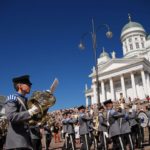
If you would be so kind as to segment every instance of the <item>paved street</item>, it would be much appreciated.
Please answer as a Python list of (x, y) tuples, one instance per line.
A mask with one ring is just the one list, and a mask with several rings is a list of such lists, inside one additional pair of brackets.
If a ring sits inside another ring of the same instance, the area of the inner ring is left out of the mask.
[[(50, 146), (50, 150), (62, 150), (62, 148), (64, 141), (63, 140), (59, 143), (54, 143), (54, 139), (53, 139)], [(144, 144), (144, 148), (142, 150), (150, 150), (150, 145), (148, 145), (148, 134), (147, 136), (148, 131), (146, 127), (145, 129), (145, 133)], [(77, 144), (76, 147), (78, 149), (80, 149), (80, 144)], [(91, 150), (94, 150), (92, 146)], [(142, 149), (134, 149), (136, 150), (140, 150)], [(109, 146), (110, 148), (111, 150), (111, 145)], [(43, 150), (45, 149), (44, 147)]]

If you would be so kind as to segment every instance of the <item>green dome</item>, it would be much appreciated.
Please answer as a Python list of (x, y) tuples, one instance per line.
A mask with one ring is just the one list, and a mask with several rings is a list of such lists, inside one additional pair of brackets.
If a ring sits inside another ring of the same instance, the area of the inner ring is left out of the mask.
[(100, 55), (100, 59), (101, 58), (106, 56), (107, 57), (109, 57), (109, 55), (106, 51), (105, 53), (105, 49), (103, 47), (103, 51)]
[(130, 22), (125, 25), (122, 29), (122, 32), (130, 28), (135, 27), (139, 27), (143, 29), (144, 29), (142, 25), (139, 23), (130, 21)]
[(150, 33), (147, 37), (147, 40), (150, 40)]

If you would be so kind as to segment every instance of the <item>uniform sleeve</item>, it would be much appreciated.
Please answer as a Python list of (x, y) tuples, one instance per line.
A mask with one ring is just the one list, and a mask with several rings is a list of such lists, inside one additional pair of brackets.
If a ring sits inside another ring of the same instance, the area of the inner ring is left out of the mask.
[(113, 117), (116, 119), (120, 118), (125, 116), (124, 113), (120, 113), (116, 111), (112, 110), (110, 113), (112, 116)]
[(85, 121), (89, 121), (92, 120), (92, 116), (90, 117), (86, 116), (88, 115), (82, 114), (81, 117), (81, 119)]
[(99, 115), (99, 123), (103, 126), (107, 126), (107, 123), (101, 115)]
[(69, 119), (68, 122), (70, 124), (76, 123), (77, 121), (77, 119)]
[(17, 112), (19, 111), (18, 108), (19, 110), (18, 106), (19, 108), (18, 103), (17, 101), (9, 101), (5, 103), (5, 108), (7, 119), (11, 122), (21, 122), (27, 120), (29, 120), (31, 117), (28, 111)]
[(99, 121), (101, 125), (104, 121), (102, 116), (100, 114), (99, 117)]
[(66, 125), (67, 124), (67, 120), (65, 119), (63, 119), (62, 122), (63, 125)]

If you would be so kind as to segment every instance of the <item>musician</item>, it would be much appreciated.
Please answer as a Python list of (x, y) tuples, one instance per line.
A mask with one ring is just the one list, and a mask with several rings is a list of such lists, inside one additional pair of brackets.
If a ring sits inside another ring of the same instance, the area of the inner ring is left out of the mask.
[(67, 149), (70, 150), (70, 149), (75, 150), (75, 135), (74, 124), (77, 123), (77, 119), (76, 118), (72, 118), (72, 115), (70, 111), (68, 111), (67, 114), (67, 119), (66, 117), (67, 123), (67, 132), (68, 136), (67, 140), (68, 138), (67, 143)]
[[(96, 126), (97, 122), (96, 124), (96, 120), (94, 123), (93, 119), (91, 119), (87, 121), (88, 128), (89, 132), (89, 137), (91, 142), (94, 142), (94, 146), (97, 147), (97, 131), (98, 133), (97, 128), (95, 131), (94, 126)], [(95, 113), (91, 114), (89, 109), (87, 108), (86, 107), (85, 113), (87, 117), (92, 118), (93, 118), (94, 114)]]
[(108, 133), (108, 128), (106, 120), (104, 117), (104, 114), (103, 114), (105, 110), (103, 106), (101, 106), (98, 108), (99, 112), (99, 116), (98, 114), (99, 120), (98, 118), (99, 122), (99, 128), (98, 126), (99, 135), (99, 143), (100, 141), (99, 145), (99, 149), (105, 149), (106, 150), (107, 148), (106, 138), (105, 133)]
[(63, 118), (61, 122), (62, 122), (62, 125), (63, 137), (65, 140), (63, 147), (64, 150), (67, 149), (67, 133), (66, 135), (67, 131), (67, 112), (65, 112), (61, 115), (63, 115)]
[(25, 96), (30, 93), (31, 86), (32, 84), (29, 79), (29, 75), (26, 75), (22, 76), (16, 77), (12, 79), (14, 87), (17, 92), (15, 94), (8, 96), (6, 101), (5, 104), (6, 115), (9, 123), (7, 136), (6, 139), (6, 149), (16, 150), (28, 150), (33, 149), (32, 147), (30, 133), (30, 129), (28, 124), (28, 120), (32, 119), (32, 117), (33, 115), (38, 113), (39, 111), (39, 109), (35, 106), (34, 105), (31, 109), (27, 110), (27, 99)]
[(48, 126), (48, 122), (45, 122), (47, 123), (43, 126), (44, 130), (45, 142), (46, 150), (48, 150), (52, 139), (52, 134), (49, 124)]
[(118, 109), (118, 112), (124, 114), (124, 117), (120, 118), (119, 117), (119, 122), (120, 126), (122, 139), (123, 143), (125, 146), (129, 145), (131, 150), (134, 150), (134, 147), (133, 142), (131, 136), (131, 128), (129, 122), (129, 115), (127, 111), (127, 107), (121, 108), (121, 105)]
[[(147, 106), (146, 107), (146, 111), (147, 109), (146, 113), (148, 117), (150, 123), (150, 105), (149, 105)], [(148, 129), (149, 135), (148, 133), (149, 137), (149, 140), (148, 141), (150, 145), (150, 124), (148, 125)]]
[(103, 103), (107, 110), (107, 117), (108, 123), (107, 123), (109, 127), (109, 135), (112, 140), (113, 144), (113, 149), (116, 150), (124, 150), (125, 148), (123, 144), (122, 139), (120, 135), (121, 135), (121, 132), (118, 119), (124, 116), (124, 115), (118, 113), (113, 107), (113, 103), (110, 98), (109, 100), (107, 100)]
[(133, 144), (135, 148), (139, 148), (142, 147), (142, 140), (140, 132), (141, 134), (140, 130), (141, 131), (139, 127), (139, 122), (138, 124), (139, 120), (137, 117), (137, 113), (136, 109), (133, 109), (132, 105), (129, 105), (129, 113), (128, 117), (130, 126), (131, 128), (131, 134), (133, 142)]
[(81, 150), (90, 150), (91, 143), (89, 137), (89, 130), (87, 121), (88, 122), (89, 120), (93, 120), (91, 119), (93, 118), (86, 116), (85, 112), (85, 108), (82, 104), (82, 106), (78, 107), (79, 115), (78, 122), (79, 120), (79, 132), (81, 140), (82, 145), (81, 146)]
[(34, 125), (30, 126), (31, 136), (33, 147), (34, 150), (42, 150), (41, 136), (42, 138), (40, 131), (40, 127), (37, 123), (37, 125)]
[(65, 136), (67, 132), (67, 119), (66, 121), (67, 116), (67, 112), (65, 112), (62, 114), (63, 118), (61, 122), (62, 123), (63, 137), (65, 140)]

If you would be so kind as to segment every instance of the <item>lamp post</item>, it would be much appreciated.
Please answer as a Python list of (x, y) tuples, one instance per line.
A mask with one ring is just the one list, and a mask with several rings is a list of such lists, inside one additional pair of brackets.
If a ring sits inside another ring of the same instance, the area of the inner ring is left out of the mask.
[(103, 24), (97, 27), (95, 31), (95, 24), (93, 18), (92, 19), (92, 32), (88, 32), (84, 33), (81, 37), (80, 44), (78, 45), (80, 49), (83, 49), (81, 50), (85, 49), (85, 44), (83, 42), (84, 37), (90, 33), (91, 34), (92, 42), (92, 46), (94, 57), (95, 64), (95, 68), (96, 84), (97, 100), (97, 104), (100, 105), (100, 100), (99, 89), (100, 85), (99, 87), (98, 75), (98, 71), (97, 56), (97, 51), (96, 53), (97, 45), (97, 31), (101, 28), (99, 27), (103, 27), (103, 26), (107, 28), (107, 30), (106, 34), (107, 38), (112, 38), (113, 35), (111, 31), (110, 30), (109, 26), (107, 24)]

